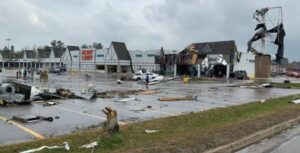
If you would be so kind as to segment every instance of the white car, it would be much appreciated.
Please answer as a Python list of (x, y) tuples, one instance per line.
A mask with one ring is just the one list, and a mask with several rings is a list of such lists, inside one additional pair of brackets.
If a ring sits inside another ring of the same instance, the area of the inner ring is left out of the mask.
[(149, 72), (144, 73), (140, 72), (138, 72), (134, 74), (132, 78), (134, 80), (145, 80), (148, 73), (149, 75), (149, 81), (150, 81), (158, 77), (160, 78), (162, 77), (157, 74)]

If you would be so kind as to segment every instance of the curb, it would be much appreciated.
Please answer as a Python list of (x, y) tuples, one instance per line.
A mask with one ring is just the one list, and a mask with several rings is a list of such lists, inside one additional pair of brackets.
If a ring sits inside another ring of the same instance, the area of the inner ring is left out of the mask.
[(296, 117), (298, 118), (292, 119), (283, 123), (281, 123), (272, 127), (258, 132), (245, 137), (237, 141), (221, 146), (218, 147), (207, 151), (204, 152), (206, 153), (228, 153), (236, 151), (250, 145), (258, 142), (262, 140), (275, 134), (276, 133), (280, 132), (292, 127), (300, 122), (300, 116)]

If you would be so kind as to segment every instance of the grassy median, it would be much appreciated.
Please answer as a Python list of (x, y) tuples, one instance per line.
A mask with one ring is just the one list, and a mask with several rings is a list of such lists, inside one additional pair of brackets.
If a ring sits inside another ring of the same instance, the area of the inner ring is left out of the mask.
[[(136, 123), (122, 127), (120, 133), (109, 137), (102, 129), (92, 129), (87, 131), (74, 133), (67, 135), (55, 137), (44, 140), (40, 140), (5, 146), (0, 147), (1, 153), (8, 153), (17, 152), (46, 145), (61, 145), (64, 141), (68, 141), (71, 148), (70, 152), (81, 153), (90, 153), (91, 149), (80, 149), (79, 146), (97, 140), (102, 145), (96, 148), (94, 152), (154, 152), (158, 153), (162, 152), (186, 152), (190, 151), (199, 152), (232, 142), (242, 138), (248, 135), (296, 117), (300, 115), (300, 105), (289, 103), (292, 100), (300, 98), (300, 94), (299, 95), (270, 99), (263, 103), (259, 102), (254, 102), (237, 106), (207, 110), (206, 111), (171, 117)], [(143, 131), (147, 129), (152, 130), (161, 130), (156, 133), (147, 134)], [(42, 152), (56, 152), (54, 153), (66, 152), (59, 150), (46, 150)]]

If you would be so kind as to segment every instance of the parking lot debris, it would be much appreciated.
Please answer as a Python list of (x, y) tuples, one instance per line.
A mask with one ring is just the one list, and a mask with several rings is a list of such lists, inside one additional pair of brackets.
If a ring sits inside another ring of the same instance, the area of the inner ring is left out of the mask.
[(268, 83), (266, 84), (261, 84), (260, 87), (266, 88), (270, 88), (274, 87), (270, 84)]
[(220, 89), (217, 87), (211, 87), (207, 90), (210, 91), (216, 91)]
[(47, 146), (43, 146), (35, 149), (32, 149), (20, 152), (21, 153), (31, 153), (40, 151), (46, 149), (62, 149), (66, 151), (69, 151), (70, 149), (68, 142), (64, 142), (63, 145), (64, 146), (49, 146), (51, 147)]
[(146, 111), (147, 109), (154, 110), (151, 105), (149, 105), (141, 109), (138, 109), (130, 110), (136, 113), (143, 112), (141, 111)]
[(52, 122), (53, 121), (53, 117), (49, 117), (41, 116), (36, 116), (41, 120), (48, 121)]
[(13, 118), (12, 119), (20, 122), (24, 122), (27, 123), (39, 121), (41, 119), (37, 116), (33, 115), (16, 115), (18, 116), (13, 116)]
[(85, 74), (85, 79), (90, 79), (92, 77), (88, 74)]
[(12, 119), (17, 121), (27, 123), (39, 121), (41, 120), (48, 121), (52, 122), (53, 121), (53, 117), (38, 116), (32, 115), (16, 115), (18, 116), (13, 116), (13, 117)]
[(122, 97), (117, 99), (116, 98), (115, 102), (125, 102), (129, 101), (136, 100), (136, 98), (125, 96)]
[(192, 97), (194, 96), (185, 96), (181, 97), (166, 97), (160, 98), (157, 100), (164, 101), (178, 101), (193, 100), (197, 100), (197, 97), (196, 96)]
[(6, 106), (7, 104), (7, 102), (1, 99), (0, 100), (0, 106)]
[(62, 88), (58, 88), (57, 90), (56, 88), (56, 93), (61, 96), (64, 97), (69, 97), (75, 94), (70, 91), (70, 90)]
[(145, 134), (146, 132), (147, 134), (160, 132), (160, 130), (145, 130)]
[(52, 101), (48, 101), (44, 104), (42, 105), (45, 106), (50, 106), (57, 105), (59, 103), (57, 102)]
[(137, 94), (148, 95), (158, 93), (160, 92), (157, 90), (145, 90), (140, 92)]
[(300, 104), (300, 99), (295, 100), (291, 101), (291, 102), (296, 104)]
[(119, 127), (117, 119), (117, 111), (112, 109), (113, 108), (108, 107), (104, 107), (106, 108), (101, 111), (105, 114), (106, 114), (107, 119), (106, 124), (106, 128), (107, 132), (111, 134), (113, 133), (117, 133), (119, 131)]
[(36, 96), (41, 98), (43, 100), (60, 99), (66, 98), (64, 97), (63, 97), (55, 93), (45, 92), (44, 93), (40, 93), (37, 95)]
[(122, 84), (122, 81), (121, 80), (117, 80), (117, 84)]
[(29, 103), (25, 101), (25, 95), (21, 93), (18, 93), (16, 92), (20, 90), (19, 87), (17, 91), (15, 84), (7, 82), (5, 82), (0, 84), (0, 99), (1, 99), (6, 102), (8, 103), (19, 104), (25, 104)]

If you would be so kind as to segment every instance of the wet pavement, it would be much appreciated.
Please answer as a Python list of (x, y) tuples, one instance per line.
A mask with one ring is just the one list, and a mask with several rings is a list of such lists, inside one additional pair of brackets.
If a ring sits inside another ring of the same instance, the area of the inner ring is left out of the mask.
[[(151, 86), (148, 89), (155, 89), (161, 92), (149, 95), (128, 95), (137, 99), (126, 102), (117, 102), (113, 101), (118, 97), (106, 99), (99, 98), (92, 100), (73, 99), (55, 100), (60, 104), (53, 106), (44, 107), (42, 103), (35, 102), (30, 105), (11, 105), (8, 107), (0, 107), (0, 117), (10, 119), (15, 115), (25, 115), (29, 114), (55, 117), (59, 117), (52, 122), (42, 121), (31, 123), (18, 123), (26, 128), (46, 137), (65, 134), (84, 129), (96, 127), (100, 127), (106, 119), (105, 115), (100, 111), (105, 107), (111, 107), (118, 111), (118, 119), (124, 123), (128, 123), (182, 114), (186, 113), (202, 111), (207, 109), (237, 105), (254, 101), (258, 101), (269, 98), (273, 98), (300, 93), (300, 90), (290, 89), (263, 88), (255, 89), (251, 89), (235, 87), (225, 87), (243, 82), (241, 81), (220, 81), (183, 84), (182, 81), (171, 81)], [(66, 88), (78, 94), (84, 88), (91, 84), (99, 91), (113, 91), (118, 90), (122, 91), (129, 90), (146, 89), (146, 86), (133, 81), (124, 81), (121, 85), (117, 85), (118, 76), (107, 75), (100, 73), (88, 73), (92, 77), (87, 79), (84, 74), (64, 75), (50, 74), (48, 82), (42, 82), (38, 79), (18, 80), (24, 83), (47, 88)], [(33, 135), (1, 119), (0, 122), (0, 144), (8, 144), (35, 139)], [(187, 95), (197, 96), (197, 100), (191, 101), (161, 102), (157, 98), (166, 97), (172, 97), (185, 96)], [(3, 78), (15, 78), (14, 71), (4, 71), (0, 76)]]
[(269, 139), (266, 139), (256, 144), (251, 145), (235, 153), (297, 153), (299, 152), (300, 134), (300, 125), (298, 125), (286, 131), (284, 131), (277, 135)]

